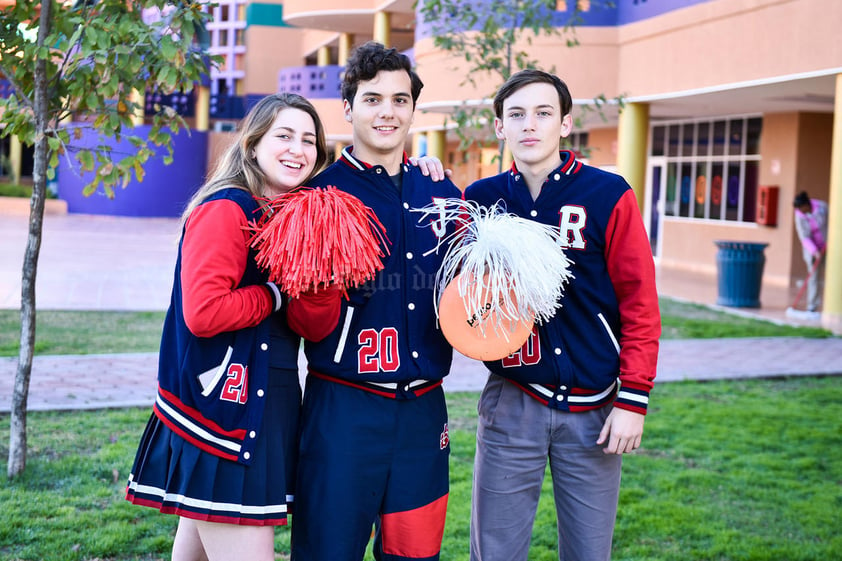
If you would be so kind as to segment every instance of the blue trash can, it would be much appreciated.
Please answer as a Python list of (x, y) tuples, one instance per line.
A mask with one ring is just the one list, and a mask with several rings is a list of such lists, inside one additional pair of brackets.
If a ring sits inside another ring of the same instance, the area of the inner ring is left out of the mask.
[(759, 308), (761, 284), (765, 261), (764, 250), (769, 244), (731, 241), (715, 241), (718, 248), (717, 259), (718, 285), (718, 293), (717, 304), (730, 307)]

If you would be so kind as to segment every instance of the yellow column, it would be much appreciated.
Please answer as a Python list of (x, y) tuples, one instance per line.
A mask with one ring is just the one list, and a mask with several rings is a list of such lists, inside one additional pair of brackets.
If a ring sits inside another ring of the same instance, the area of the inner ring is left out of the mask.
[(510, 169), (512, 165), (513, 161), (513, 155), (507, 143), (503, 148), (501, 167), (501, 171), (506, 171)]
[(339, 160), (341, 156), (342, 152), (346, 145), (344, 143), (340, 142), (337, 141), (334, 146), (334, 160)]
[(834, 119), (832, 138), (829, 201), (827, 253), (825, 257), (825, 282), (823, 294), (823, 304), (822, 325), (838, 334), (842, 334), (842, 238), (842, 74), (837, 74), (836, 79)]
[(196, 130), (201, 131), (209, 131), (210, 94), (210, 90), (208, 86), (197, 84), (196, 89), (195, 112)]
[(639, 207), (643, 213), (645, 201), (645, 185), (647, 154), (647, 145), (649, 121), (649, 105), (644, 103), (628, 103), (621, 111), (619, 116), (618, 137), (617, 171), (624, 177), (634, 190)]
[(413, 134), (412, 141), (412, 150), (411, 155), (418, 158), (421, 154), (421, 146), (422, 140), (426, 140), (426, 134), (419, 132)]
[(345, 66), (349, 57), (354, 39), (354, 35), (349, 33), (341, 33), (338, 39), (338, 59), (337, 64), (341, 66)]
[(427, 155), (436, 157), (443, 162), (445, 161), (446, 136), (444, 130), (435, 130), (427, 132)]
[(329, 47), (325, 45), (319, 48), (317, 52), (317, 66), (328, 66), (330, 63), (330, 51)]
[(10, 174), (12, 183), (19, 183), (21, 179), (22, 169), (22, 144), (17, 136), (11, 136), (10, 139)]
[[(241, 97), (247, 95), (245, 80), (241, 78), (235, 78), (234, 83), (234, 90), (233, 95), (239, 96)], [(247, 22), (247, 2), (243, 2), (238, 5), (237, 12), (237, 21), (242, 22)], [(243, 69), (245, 62), (245, 55), (238, 55), (234, 57), (233, 63), (236, 69), (239, 70)], [(240, 46), (244, 46), (243, 42), (239, 41), (236, 45)], [(240, 35), (244, 41), (245, 33)]]
[(130, 97), (130, 100), (138, 106), (135, 108), (131, 118), (132, 122), (135, 127), (143, 125), (145, 118), (145, 93), (138, 90), (132, 90)]
[(391, 13), (381, 11), (375, 14), (374, 24), (373, 39), (378, 42), (382, 43), (386, 48), (390, 47), (391, 39), (390, 35), (391, 21)]

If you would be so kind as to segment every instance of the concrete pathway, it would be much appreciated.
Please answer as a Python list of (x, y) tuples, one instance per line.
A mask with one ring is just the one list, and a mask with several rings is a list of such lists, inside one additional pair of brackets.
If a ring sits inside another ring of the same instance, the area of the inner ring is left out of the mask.
[[(813, 375), (842, 375), (842, 338), (810, 339), (792, 338), (756, 338), (662, 341), (656, 383), (662, 383), (686, 380), (704, 380)], [(157, 362), (157, 353), (56, 356), (39, 356), (34, 359), (28, 402), (28, 410), (62, 410), (136, 406), (151, 406), (155, 398)], [(451, 373), (445, 378), (444, 389), (449, 392), (480, 391), (488, 372), (481, 363), (456, 353)], [(0, 412), (7, 412), (10, 407), (17, 362), (16, 358), (0, 358)], [(304, 379), (303, 355), (299, 362)]]

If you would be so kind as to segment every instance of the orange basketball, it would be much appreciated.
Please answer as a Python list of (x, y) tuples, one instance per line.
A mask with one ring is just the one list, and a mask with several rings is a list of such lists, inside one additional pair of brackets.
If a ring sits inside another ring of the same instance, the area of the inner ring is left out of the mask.
[[(444, 336), (453, 347), (467, 357), (485, 361), (499, 360), (506, 357), (521, 348), (531, 334), (534, 322), (502, 320), (498, 324), (497, 311), (491, 311), (481, 318), (473, 317), (469, 318), (459, 291), (459, 283), (461, 275), (456, 275), (442, 293), (439, 303), (439, 322)], [(497, 295), (490, 295), (487, 288), (483, 287), (480, 301), (485, 303), (485, 310), (491, 310), (492, 296), (500, 297)], [(470, 283), (467, 294), (471, 295), (471, 287), (476, 283)], [(510, 292), (510, 297), (515, 302), (514, 293)], [(484, 321), (484, 329), (480, 328), (480, 321)]]

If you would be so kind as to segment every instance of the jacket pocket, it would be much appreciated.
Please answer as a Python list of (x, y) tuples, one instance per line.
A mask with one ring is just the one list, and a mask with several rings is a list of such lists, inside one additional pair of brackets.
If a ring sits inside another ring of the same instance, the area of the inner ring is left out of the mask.
[(618, 355), (619, 355), (620, 351), (620, 346), (616, 337), (607, 321), (602, 313), (599, 313), (597, 317), (600, 321), (607, 335), (610, 339)]
[(227, 350), (222, 362), (218, 365), (211, 368), (197, 375), (196, 377), (202, 389), (202, 394), (205, 398), (210, 395), (218, 385), (223, 376), (226, 372), (233, 353), (233, 346), (228, 346)]

